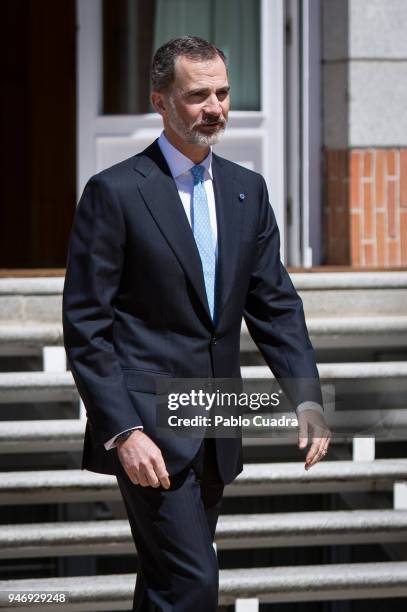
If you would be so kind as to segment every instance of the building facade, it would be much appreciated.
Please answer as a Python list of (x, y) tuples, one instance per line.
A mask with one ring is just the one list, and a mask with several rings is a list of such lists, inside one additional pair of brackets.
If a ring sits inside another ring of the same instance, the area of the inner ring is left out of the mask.
[(324, 168), (323, 233), (325, 237), (324, 263), (365, 267), (374, 266), (386, 267), (407, 265), (407, 10), (407, 4), (402, 0), (349, 0), (321, 0), (322, 25), (322, 88)]
[(283, 259), (289, 266), (306, 268), (319, 265), (387, 268), (407, 265), (407, 42), (406, 30), (407, 4), (402, 0), (186, 0), (66, 0), (62, 3), (6, 0), (2, 5), (4, 79), (8, 95), (2, 100), (5, 142), (2, 148), (2, 192), (0, 268), (64, 267), (71, 219), (83, 186), (92, 174), (141, 150), (160, 133), (161, 119), (151, 111), (149, 100), (149, 65), (155, 49), (167, 39), (187, 33), (203, 36), (223, 48), (228, 56), (232, 91), (232, 110), (225, 138), (216, 148), (218, 153), (264, 174), (281, 231)]

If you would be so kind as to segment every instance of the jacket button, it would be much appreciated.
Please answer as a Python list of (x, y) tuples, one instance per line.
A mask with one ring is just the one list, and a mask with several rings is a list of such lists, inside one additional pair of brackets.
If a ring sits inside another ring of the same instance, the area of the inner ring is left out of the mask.
[(216, 345), (217, 344), (217, 340), (216, 336), (213, 336), (211, 340), (212, 344), (212, 345)]

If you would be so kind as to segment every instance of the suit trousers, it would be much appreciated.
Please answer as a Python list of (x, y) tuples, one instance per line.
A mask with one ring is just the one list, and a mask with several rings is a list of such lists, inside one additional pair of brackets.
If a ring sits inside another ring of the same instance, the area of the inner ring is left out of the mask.
[(216, 612), (218, 604), (218, 565), (213, 543), (224, 487), (218, 472), (214, 440), (206, 437), (193, 461), (181, 472), (172, 476), (170, 489), (143, 487), (132, 483), (120, 463), (116, 476), (126, 509), (133, 537), (138, 554), (138, 570), (132, 609), (138, 612)]

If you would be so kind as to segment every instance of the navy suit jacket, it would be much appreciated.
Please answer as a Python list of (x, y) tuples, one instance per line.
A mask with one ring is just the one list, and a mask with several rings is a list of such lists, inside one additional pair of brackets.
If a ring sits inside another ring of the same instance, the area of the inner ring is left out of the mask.
[[(116, 449), (106, 451), (103, 444), (119, 432), (138, 425), (159, 444), (170, 475), (184, 468), (197, 452), (201, 441), (196, 438), (157, 438), (155, 393), (157, 377), (195, 378), (231, 378), (240, 376), (239, 350), (241, 322), (244, 317), (251, 335), (274, 374), (281, 379), (314, 379), (317, 384), (312, 390), (299, 387), (292, 398), (297, 404), (306, 400), (322, 402), (313, 349), (308, 336), (301, 301), (280, 259), (279, 233), (263, 177), (214, 154), (212, 164), (218, 231), (217, 319), (215, 325), (209, 313), (200, 258), (189, 223), (165, 159), (156, 141), (143, 152), (93, 176), (87, 184), (76, 211), (71, 234), (63, 296), (63, 318), (64, 342), (70, 367), (87, 412), (82, 468), (102, 473), (116, 473), (118, 459)], [(220, 475), (225, 483), (230, 482), (242, 469), (241, 439), (217, 439), (216, 444)]]

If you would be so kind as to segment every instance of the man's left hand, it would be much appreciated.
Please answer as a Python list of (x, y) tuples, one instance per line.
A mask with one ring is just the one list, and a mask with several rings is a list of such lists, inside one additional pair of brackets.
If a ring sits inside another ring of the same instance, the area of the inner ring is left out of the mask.
[(304, 410), (298, 415), (299, 433), (298, 445), (300, 449), (305, 448), (308, 443), (310, 434), (312, 437), (312, 444), (307, 454), (304, 467), (307, 471), (315, 464), (326, 456), (332, 435), (328, 427), (322, 414), (315, 410)]

